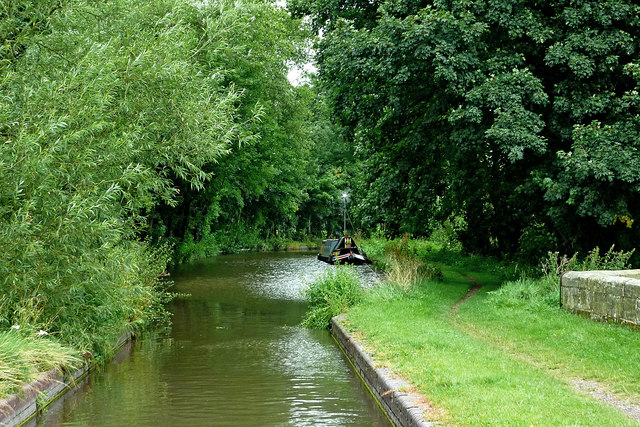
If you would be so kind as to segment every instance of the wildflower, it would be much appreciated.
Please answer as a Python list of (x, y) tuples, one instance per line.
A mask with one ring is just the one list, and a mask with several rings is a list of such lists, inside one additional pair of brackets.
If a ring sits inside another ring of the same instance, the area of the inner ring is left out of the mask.
[(16, 330), (20, 329), (20, 325), (14, 324), (16, 325), (12, 325), (11, 328), (11, 329), (15, 329)]
[(47, 335), (48, 335), (48, 332), (47, 332), (43, 330), (39, 330), (36, 335), (40, 336)]

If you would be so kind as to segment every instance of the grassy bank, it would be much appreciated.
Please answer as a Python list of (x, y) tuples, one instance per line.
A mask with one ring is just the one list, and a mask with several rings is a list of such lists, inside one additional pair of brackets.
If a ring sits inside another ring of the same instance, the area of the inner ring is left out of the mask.
[[(362, 301), (350, 308), (347, 317), (348, 327), (361, 337), (377, 362), (387, 366), (413, 383), (435, 407), (429, 418), (457, 425), (639, 425), (621, 411), (590, 396), (586, 388), (620, 401), (640, 402), (640, 333), (626, 327), (592, 322), (560, 309), (553, 299), (557, 292), (547, 278), (512, 278), (517, 272), (515, 266), (502, 265), (492, 260), (459, 256), (447, 264), (447, 252), (432, 248), (419, 259), (435, 262), (442, 275), (417, 281), (406, 290), (396, 284), (382, 285), (366, 293)], [(369, 246), (369, 255), (381, 254), (378, 263), (389, 266), (393, 261), (392, 251), (381, 252)], [(479, 292), (452, 310), (474, 284), (470, 278), (483, 285)], [(415, 256), (418, 251), (410, 248), (408, 252)]]
[(28, 333), (20, 332), (18, 328), (14, 328), (5, 332), (0, 332), (0, 399), (7, 397), (18, 390), (21, 386), (35, 380), (40, 373), (53, 369), (80, 363), (80, 359), (73, 349), (63, 345), (41, 333)]

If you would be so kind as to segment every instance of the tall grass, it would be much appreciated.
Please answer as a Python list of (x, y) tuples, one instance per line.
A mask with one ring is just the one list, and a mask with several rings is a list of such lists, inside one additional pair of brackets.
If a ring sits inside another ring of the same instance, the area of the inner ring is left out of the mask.
[(517, 279), (504, 282), (498, 290), (490, 293), (489, 301), (498, 306), (524, 306), (528, 309), (539, 310), (546, 308), (559, 306), (559, 285), (562, 274), (568, 271), (607, 270), (622, 270), (630, 267), (630, 259), (634, 252), (615, 251), (614, 245), (606, 253), (602, 254), (597, 246), (582, 259), (577, 253), (570, 257), (551, 251), (540, 263), (540, 269), (543, 277), (528, 277), (524, 275)]
[(423, 279), (422, 270), (424, 263), (416, 257), (411, 256), (391, 257), (390, 269), (387, 272), (387, 280), (392, 284), (406, 291), (408, 291)]
[(530, 266), (507, 262), (490, 257), (464, 254), (460, 245), (456, 242), (448, 244), (430, 239), (416, 238), (406, 238), (389, 240), (378, 236), (358, 242), (365, 251), (376, 267), (383, 271), (390, 271), (392, 262), (391, 255), (394, 251), (390, 248), (395, 246), (421, 261), (424, 265), (419, 269), (425, 278), (441, 280), (442, 276), (439, 266), (445, 265), (462, 269), (469, 271), (490, 273), (504, 280), (510, 280), (515, 279), (523, 273), (531, 274), (534, 269)]
[(439, 246), (423, 239), (410, 239), (408, 235), (404, 235), (402, 239), (397, 240), (387, 240), (379, 237), (363, 241), (361, 245), (376, 267), (385, 272), (389, 283), (405, 291), (409, 291), (422, 281), (428, 279), (441, 280), (443, 276), (440, 268), (429, 262), (420, 252), (427, 252)]
[(358, 277), (353, 267), (349, 266), (335, 266), (335, 268), (327, 271), (312, 283), (305, 292), (305, 295), (309, 308), (302, 322), (302, 325), (310, 328), (322, 329), (328, 327), (332, 317), (347, 311), (350, 307), (357, 303), (362, 299), (363, 291)]
[(44, 334), (40, 336), (34, 333), (25, 334), (16, 329), (0, 332), (0, 399), (16, 392), (22, 386), (33, 380), (41, 373), (50, 369), (73, 365), (80, 362), (73, 349), (63, 346)]
[(392, 242), (387, 247), (386, 253), (390, 261), (388, 265), (387, 274), (387, 280), (392, 284), (406, 291), (409, 290), (423, 279), (422, 269), (424, 262), (410, 253), (408, 244), (409, 240), (407, 234), (401, 240), (399, 246), (396, 242)]

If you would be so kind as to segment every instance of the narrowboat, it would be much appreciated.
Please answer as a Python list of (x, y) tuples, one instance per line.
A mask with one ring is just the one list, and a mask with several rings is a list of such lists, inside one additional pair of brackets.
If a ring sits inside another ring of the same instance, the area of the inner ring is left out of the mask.
[(351, 237), (345, 235), (339, 239), (329, 239), (323, 240), (321, 250), (317, 257), (318, 260), (331, 264), (351, 264), (358, 265), (371, 263), (362, 250), (360, 250)]

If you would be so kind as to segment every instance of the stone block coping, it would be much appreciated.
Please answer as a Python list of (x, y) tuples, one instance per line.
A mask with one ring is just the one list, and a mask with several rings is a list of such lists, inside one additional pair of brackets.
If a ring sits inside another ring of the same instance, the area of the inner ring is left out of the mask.
[(570, 271), (564, 274), (561, 283), (561, 298), (562, 304), (565, 308), (595, 320), (608, 320), (640, 327), (640, 270)]
[(331, 333), (357, 372), (394, 425), (405, 427), (423, 427), (434, 426), (434, 423), (424, 420), (423, 413), (431, 408), (425, 401), (424, 397), (411, 391), (414, 387), (407, 381), (394, 374), (389, 368), (376, 368), (375, 363), (367, 352), (363, 349), (362, 345), (347, 332), (342, 324), (345, 318), (341, 315), (331, 319)]

